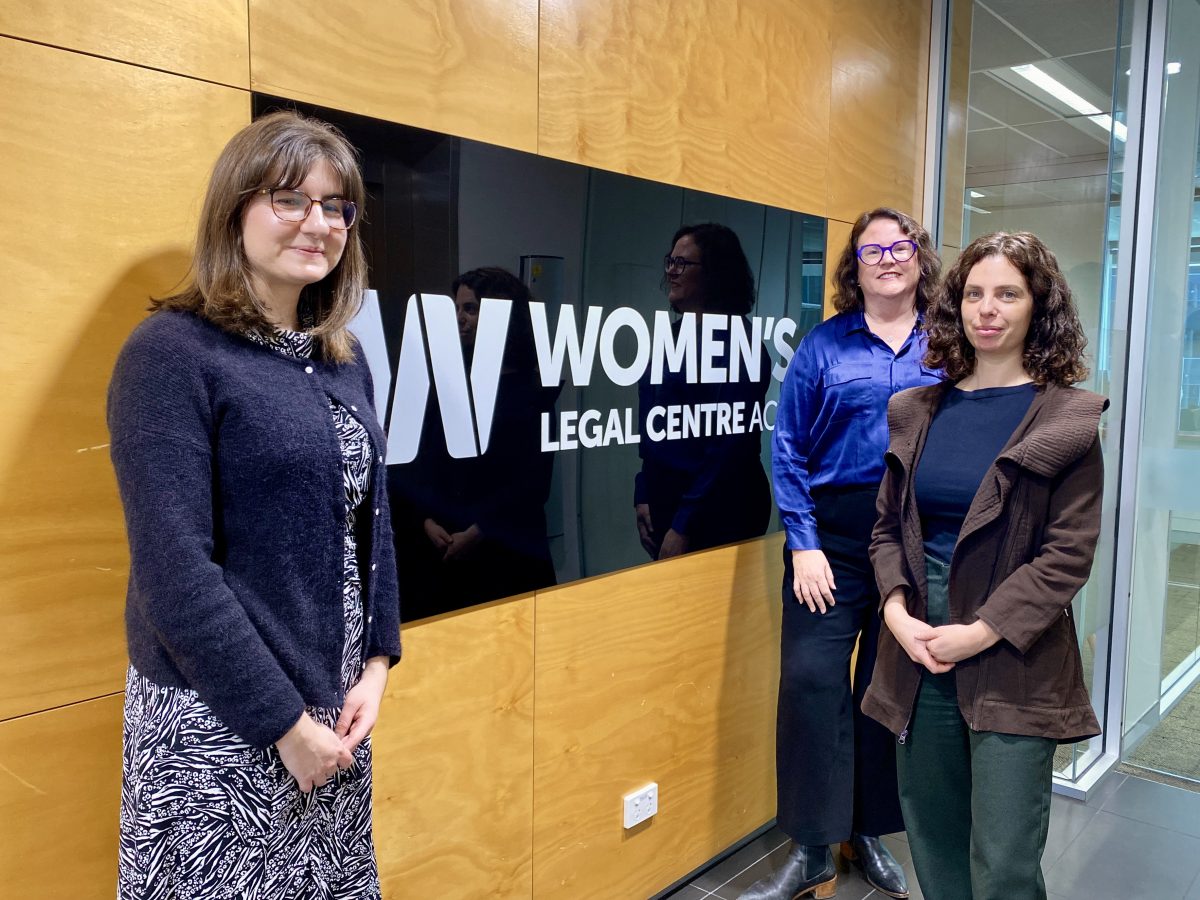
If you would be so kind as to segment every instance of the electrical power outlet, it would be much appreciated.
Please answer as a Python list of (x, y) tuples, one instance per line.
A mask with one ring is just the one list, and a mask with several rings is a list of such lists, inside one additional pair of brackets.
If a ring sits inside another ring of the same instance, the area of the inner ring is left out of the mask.
[(658, 810), (658, 784), (650, 783), (643, 787), (623, 796), (623, 824), (625, 829), (631, 828), (641, 823), (656, 814)]

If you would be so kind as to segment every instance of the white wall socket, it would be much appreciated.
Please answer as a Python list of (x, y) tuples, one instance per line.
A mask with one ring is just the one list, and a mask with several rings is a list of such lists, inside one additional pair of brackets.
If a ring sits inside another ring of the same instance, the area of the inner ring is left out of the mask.
[(637, 825), (656, 814), (658, 810), (658, 783), (650, 783), (641, 788), (623, 796), (623, 823), (625, 830)]

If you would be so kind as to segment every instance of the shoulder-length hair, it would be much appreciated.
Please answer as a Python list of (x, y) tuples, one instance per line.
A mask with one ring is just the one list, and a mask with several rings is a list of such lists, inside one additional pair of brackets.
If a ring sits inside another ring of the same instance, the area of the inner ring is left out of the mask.
[(1001, 257), (1008, 260), (1025, 278), (1032, 296), (1033, 309), (1023, 355), (1023, 366), (1038, 385), (1055, 384), (1067, 386), (1086, 379), (1088, 372), (1084, 359), (1086, 339), (1070, 289), (1054, 255), (1038, 237), (1029, 232), (998, 232), (978, 237), (960, 255), (948, 271), (939, 292), (926, 317), (928, 334), (927, 365), (944, 370), (948, 378), (957, 381), (971, 374), (975, 367), (975, 352), (965, 335), (960, 313), (965, 284), (974, 265), (989, 257)]
[(737, 234), (729, 227), (719, 223), (710, 222), (683, 226), (676, 232), (671, 241), (671, 249), (683, 237), (690, 236), (700, 250), (701, 276), (706, 311), (734, 315), (748, 315), (753, 308), (755, 300), (754, 276)]
[(301, 290), (299, 311), (314, 336), (322, 358), (343, 363), (353, 359), (355, 345), (347, 327), (361, 305), (367, 277), (366, 260), (358, 230), (366, 194), (355, 150), (339, 131), (327, 123), (286, 110), (262, 116), (241, 130), (229, 141), (215, 163), (200, 217), (189, 284), (178, 292), (152, 301), (152, 309), (190, 310), (228, 331), (273, 330), (264, 305), (254, 290), (243, 243), (242, 224), (243, 212), (260, 188), (296, 188), (319, 161), (327, 163), (341, 183), (341, 196), (355, 203), (361, 214), (349, 230), (342, 258), (327, 277)]
[(856, 253), (861, 236), (868, 226), (878, 218), (887, 218), (896, 222), (902, 232), (917, 244), (917, 257), (919, 268), (916, 302), (917, 310), (923, 312), (935, 292), (941, 270), (941, 262), (928, 231), (908, 214), (889, 207), (879, 207), (861, 214), (854, 223), (847, 244), (843, 250), (831, 279), (834, 290), (833, 303), (838, 313), (863, 309), (864, 301), (857, 277), (858, 260)]

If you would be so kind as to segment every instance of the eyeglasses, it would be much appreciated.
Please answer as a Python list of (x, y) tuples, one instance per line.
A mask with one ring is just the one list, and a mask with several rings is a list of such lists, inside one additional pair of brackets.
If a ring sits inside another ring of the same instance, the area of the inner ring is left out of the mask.
[(699, 262), (690, 260), (681, 256), (672, 256), (668, 254), (663, 258), (664, 270), (669, 273), (676, 270), (682, 273), (686, 271), (688, 267), (703, 265)]
[(316, 199), (297, 189), (283, 188), (261, 188), (255, 194), (266, 194), (270, 196), (272, 210), (280, 220), (290, 222), (301, 222), (308, 218), (312, 205), (318, 205), (326, 223), (331, 228), (337, 230), (345, 230), (351, 227), (356, 219), (357, 205), (351, 201), (335, 197)]
[(878, 265), (882, 260), (885, 252), (889, 252), (895, 262), (902, 263), (912, 258), (917, 250), (917, 243), (911, 240), (901, 240), (887, 246), (876, 244), (865, 244), (859, 247), (856, 253), (859, 260), (866, 265)]

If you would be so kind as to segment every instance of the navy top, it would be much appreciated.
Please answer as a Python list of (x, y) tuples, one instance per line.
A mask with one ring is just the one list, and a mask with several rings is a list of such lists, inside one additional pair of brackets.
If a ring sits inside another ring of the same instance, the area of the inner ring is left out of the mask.
[(878, 486), (884, 471), (883, 455), (888, 443), (886, 412), (889, 397), (904, 389), (938, 383), (941, 372), (922, 365), (927, 339), (918, 322), (898, 353), (868, 329), (862, 309), (838, 314), (817, 326), (803, 340), (789, 366), (782, 388), (773, 439), (772, 466), (775, 494), (790, 549), (820, 549), (812, 495), (824, 489)]
[(923, 531), (925, 552), (942, 563), (949, 564), (964, 520), (986, 472), (1006, 445), (1028, 410), (1036, 393), (1036, 385), (1029, 383), (1023, 385), (965, 391), (955, 388), (947, 392), (929, 427), (928, 434), (915, 471), (914, 488)]
[(345, 502), (341, 446), (329, 406), (331, 399), (347, 410), (367, 432), (376, 459), (357, 532), (366, 620), (366, 656), (400, 656), (399, 601), (383, 461), (385, 438), (373, 408), (371, 376), (363, 356), (346, 365), (281, 355), (186, 312), (154, 312), (135, 329), (118, 357), (107, 397), (111, 452), (125, 514), (130, 550), (130, 573), (125, 616), (130, 660), (138, 672), (160, 685), (194, 689), (224, 724), (257, 748), (275, 743), (299, 718), (306, 706), (340, 708), (344, 699), (342, 681)]

